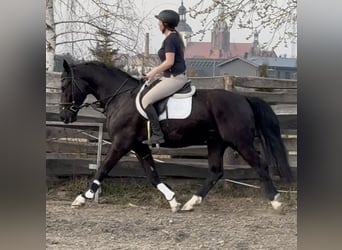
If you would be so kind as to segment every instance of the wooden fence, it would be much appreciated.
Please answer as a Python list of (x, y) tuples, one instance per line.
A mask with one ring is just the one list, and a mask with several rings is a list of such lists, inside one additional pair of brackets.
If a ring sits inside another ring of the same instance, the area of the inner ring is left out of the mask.
[[(217, 88), (240, 93), (244, 95), (260, 97), (269, 103), (279, 119), (283, 139), (287, 150), (292, 171), (296, 177), (297, 159), (297, 81), (250, 77), (223, 76), (225, 77), (210, 77), (192, 78), (192, 84), (199, 89)], [(68, 125), (70, 126), (46, 126), (46, 162), (48, 176), (65, 176), (89, 174), (93, 174), (93, 170), (89, 169), (89, 164), (96, 164), (98, 128)], [(203, 178), (207, 175), (208, 170), (207, 157), (207, 150), (205, 146), (192, 146), (180, 149), (166, 148), (154, 149), (153, 153), (156, 160), (159, 173), (163, 177), (173, 176), (178, 177)], [(236, 179), (256, 179), (256, 174), (238, 154), (231, 149), (227, 149), (224, 156), (225, 178)], [(59, 109), (58, 104), (60, 100), (60, 73), (47, 73), (46, 98), (46, 121), (59, 121)], [(114, 169), (110, 172), (109, 176), (128, 176), (139, 177), (146, 176), (132, 152), (122, 159)], [(82, 122), (104, 123), (105, 118), (102, 114), (89, 107), (80, 110), (77, 121)], [(106, 153), (110, 144), (107, 132), (104, 127), (102, 146), (102, 156)], [(88, 97), (86, 101), (94, 101), (93, 97)], [(260, 150), (260, 143), (256, 139), (256, 145)]]

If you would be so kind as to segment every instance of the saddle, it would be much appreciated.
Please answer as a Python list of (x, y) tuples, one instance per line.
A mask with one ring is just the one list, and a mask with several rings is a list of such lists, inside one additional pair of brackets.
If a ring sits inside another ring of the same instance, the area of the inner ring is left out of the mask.
[[(168, 102), (171, 97), (179, 99), (183, 98), (190, 97), (195, 94), (195, 87), (191, 85), (191, 80), (188, 80), (184, 86), (175, 93), (160, 100), (153, 104), (155, 108), (158, 115), (159, 115), (166, 111)], [(148, 86), (143, 89), (140, 94), (139, 99), (139, 103), (141, 106), (141, 100), (144, 95), (160, 81), (161, 80), (157, 79)]]

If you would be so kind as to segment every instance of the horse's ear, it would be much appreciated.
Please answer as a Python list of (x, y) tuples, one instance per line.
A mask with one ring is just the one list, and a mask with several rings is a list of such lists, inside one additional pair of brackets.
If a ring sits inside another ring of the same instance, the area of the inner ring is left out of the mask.
[(66, 72), (69, 73), (71, 72), (70, 66), (68, 62), (64, 59), (63, 60), (63, 67)]

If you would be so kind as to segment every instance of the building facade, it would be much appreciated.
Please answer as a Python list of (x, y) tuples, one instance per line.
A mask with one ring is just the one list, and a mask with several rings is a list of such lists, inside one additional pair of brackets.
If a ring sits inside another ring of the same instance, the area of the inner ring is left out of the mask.
[[(296, 58), (267, 57), (257, 57), (246, 57), (248, 58), (235, 57), (228, 60), (224, 61), (218, 65), (219, 71), (218, 69), (219, 75), (224, 75), (247, 76), (262, 76), (270, 78), (285, 79), (297, 79), (297, 62)], [(265, 72), (263, 73), (263, 68), (265, 68)], [(267, 74), (263, 76), (262, 74)]]

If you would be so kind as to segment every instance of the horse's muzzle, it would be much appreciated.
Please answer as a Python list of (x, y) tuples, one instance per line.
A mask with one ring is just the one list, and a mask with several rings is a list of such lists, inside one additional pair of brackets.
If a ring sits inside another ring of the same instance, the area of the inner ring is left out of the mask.
[(73, 112), (69, 110), (68, 110), (65, 109), (60, 111), (60, 117), (61, 121), (62, 121), (66, 124), (74, 122), (77, 120), (77, 116), (76, 113)]

